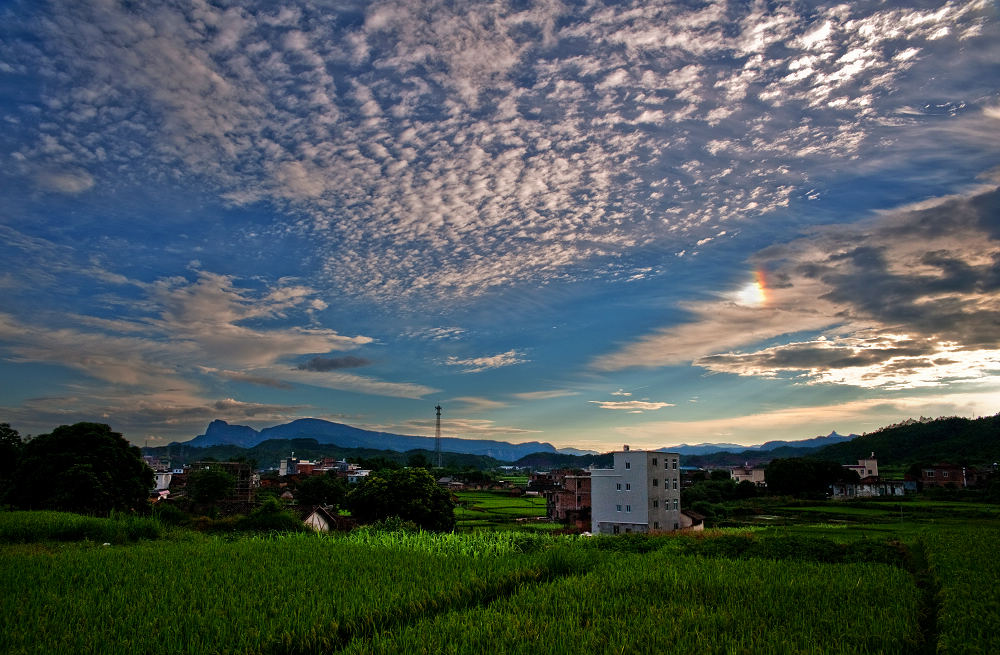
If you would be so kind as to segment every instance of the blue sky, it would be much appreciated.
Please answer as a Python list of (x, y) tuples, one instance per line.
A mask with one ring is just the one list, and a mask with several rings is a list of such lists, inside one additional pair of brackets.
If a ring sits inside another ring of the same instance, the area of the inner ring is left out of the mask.
[(261, 427), (309, 416), (408, 434), (433, 434), (434, 404), (443, 404), (448, 436), (552, 443), (600, 450), (723, 441), (748, 444), (870, 430), (914, 416), (993, 414), (1000, 410), (1000, 38), (996, 3), (488, 2), (8, 2), (0, 5), (0, 248), (0, 418), (26, 434), (81, 420), (106, 421), (136, 443), (160, 444), (194, 437), (214, 418)]

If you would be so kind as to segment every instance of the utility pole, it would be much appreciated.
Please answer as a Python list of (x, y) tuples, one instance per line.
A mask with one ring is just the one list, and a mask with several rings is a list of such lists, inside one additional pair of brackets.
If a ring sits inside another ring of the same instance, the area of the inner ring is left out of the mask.
[(435, 406), (436, 414), (435, 449), (435, 463), (437, 468), (442, 468), (441, 447), (441, 405)]

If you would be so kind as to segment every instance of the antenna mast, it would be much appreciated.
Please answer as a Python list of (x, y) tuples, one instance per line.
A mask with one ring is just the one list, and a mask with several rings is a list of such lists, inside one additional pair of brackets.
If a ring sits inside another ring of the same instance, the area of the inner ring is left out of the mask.
[(435, 406), (436, 414), (435, 449), (435, 462), (437, 468), (441, 468), (442, 464), (441, 455), (441, 405)]

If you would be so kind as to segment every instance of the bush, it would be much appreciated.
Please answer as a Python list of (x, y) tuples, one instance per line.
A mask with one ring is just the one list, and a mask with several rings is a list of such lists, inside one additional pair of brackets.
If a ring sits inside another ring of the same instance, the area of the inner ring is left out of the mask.
[(254, 509), (249, 516), (238, 519), (234, 525), (237, 530), (261, 532), (304, 532), (309, 530), (302, 521), (292, 513), (285, 510), (278, 499), (268, 499), (260, 506)]

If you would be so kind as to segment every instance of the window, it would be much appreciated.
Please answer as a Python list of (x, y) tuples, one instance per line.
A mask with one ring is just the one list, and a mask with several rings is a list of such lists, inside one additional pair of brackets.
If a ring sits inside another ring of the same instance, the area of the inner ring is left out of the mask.
[(621, 491), (622, 490), (622, 486), (621, 483), (617, 483), (616, 485), (616, 489), (617, 491)]
[(658, 508), (658, 499), (653, 499), (652, 504), (653, 508)]
[(677, 498), (673, 499), (673, 509), (676, 510), (678, 509), (678, 504), (679, 502)]
[(578, 496), (577, 494), (576, 499), (577, 504), (579, 504), (582, 502), (582, 498), (579, 494)]
[(627, 461), (625, 463), (625, 469), (630, 469), (630, 463), (631, 462)]
[(935, 471), (931, 470), (925, 470), (924, 473), (925, 477), (930, 478), (934, 478), (935, 476)]
[(616, 504), (616, 510), (617, 512), (621, 512), (622, 510), (622, 505), (618, 504), (617, 506)]
[(673, 459), (672, 461), (671, 459), (672, 469), (676, 470), (678, 466), (678, 461), (675, 459)]
[(626, 503), (625, 510), (627, 512), (631, 512), (631, 505), (627, 504)]
[(671, 487), (675, 490), (678, 489), (678, 481), (679, 480), (675, 479), (673, 481), (673, 487)]
[(652, 486), (654, 487), (658, 487), (658, 479), (654, 478), (652, 481)]
[(947, 471), (942, 471), (942, 478), (948, 478), (949, 476), (949, 472)]
[(655, 466), (658, 464), (658, 458), (652, 458), (652, 465)]
[(669, 462), (666, 458), (664, 461), (664, 468), (665, 470), (669, 470)]
[(659, 523), (654, 521), (654, 526), (653, 524), (654, 529), (659, 529)]
[(625, 489), (630, 491), (631, 487), (630, 483), (626, 483), (625, 485)]

